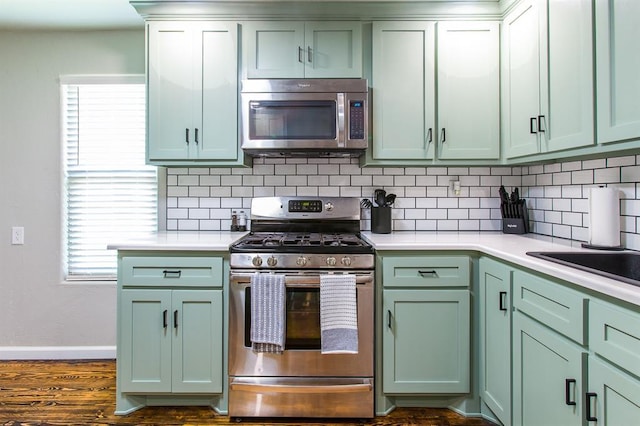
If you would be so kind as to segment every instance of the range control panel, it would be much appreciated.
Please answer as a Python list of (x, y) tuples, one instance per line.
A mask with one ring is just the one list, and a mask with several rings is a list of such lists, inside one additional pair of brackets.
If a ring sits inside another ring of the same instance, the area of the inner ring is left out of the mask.
[(289, 200), (288, 207), (288, 212), (307, 212), (318, 213), (322, 212), (323, 204), (322, 200)]
[(360, 100), (351, 100), (349, 107), (349, 139), (365, 139), (365, 114), (364, 101)]

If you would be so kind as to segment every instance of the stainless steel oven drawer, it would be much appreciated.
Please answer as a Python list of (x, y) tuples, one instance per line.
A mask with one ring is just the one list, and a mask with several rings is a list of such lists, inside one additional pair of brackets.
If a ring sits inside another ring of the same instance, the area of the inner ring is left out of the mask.
[(265, 378), (251, 377), (229, 377), (229, 416), (234, 417), (316, 417), (373, 418), (374, 412), (373, 378), (318, 378), (296, 377)]

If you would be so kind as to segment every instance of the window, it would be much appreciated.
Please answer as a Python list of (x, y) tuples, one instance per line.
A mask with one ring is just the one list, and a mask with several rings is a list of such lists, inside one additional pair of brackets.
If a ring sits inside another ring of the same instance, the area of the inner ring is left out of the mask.
[(62, 108), (64, 223), (64, 273), (66, 279), (99, 280), (115, 279), (117, 267), (117, 254), (115, 250), (107, 250), (107, 244), (116, 240), (128, 239), (155, 231), (157, 227), (157, 171), (155, 167), (145, 165), (145, 88), (143, 76), (67, 76), (61, 78)]

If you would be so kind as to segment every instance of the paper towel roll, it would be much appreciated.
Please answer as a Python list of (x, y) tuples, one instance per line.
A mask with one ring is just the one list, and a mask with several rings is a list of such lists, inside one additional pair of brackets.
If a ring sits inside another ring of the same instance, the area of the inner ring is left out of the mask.
[(589, 245), (601, 248), (615, 248), (620, 246), (620, 213), (619, 190), (616, 188), (604, 187), (591, 188), (589, 199)]

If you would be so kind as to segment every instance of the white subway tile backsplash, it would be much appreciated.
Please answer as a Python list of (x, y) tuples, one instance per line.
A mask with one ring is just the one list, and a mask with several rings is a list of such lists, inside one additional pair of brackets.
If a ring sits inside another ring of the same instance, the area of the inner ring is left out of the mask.
[[(395, 230), (443, 230), (501, 231), (498, 189), (502, 184), (509, 190), (519, 186), (521, 196), (527, 199), (531, 229), (535, 233), (580, 241), (588, 240), (588, 196), (590, 188), (599, 184), (614, 185), (620, 189), (622, 241), (626, 247), (640, 250), (640, 213), (640, 155), (511, 167), (507, 166), (491, 167), (382, 167), (360, 168), (357, 159), (257, 158), (252, 168), (167, 168), (166, 223), (167, 230), (224, 230), (229, 228), (231, 211), (244, 209), (248, 215), (251, 198), (262, 196), (347, 196), (371, 198), (376, 187), (398, 194), (393, 212), (393, 226)], [(457, 197), (450, 188), (453, 179), (461, 182), (461, 193)], [(370, 228), (369, 211), (363, 210), (363, 229)]]

